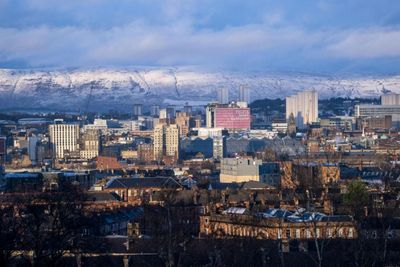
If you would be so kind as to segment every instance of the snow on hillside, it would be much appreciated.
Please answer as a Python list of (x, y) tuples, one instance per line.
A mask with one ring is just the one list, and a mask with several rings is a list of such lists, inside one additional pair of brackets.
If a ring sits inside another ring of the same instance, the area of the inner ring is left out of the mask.
[(236, 99), (239, 85), (246, 85), (250, 88), (252, 100), (263, 98), (281, 98), (299, 91), (314, 89), (318, 91), (320, 98), (339, 97), (377, 97), (386, 91), (400, 92), (400, 76), (374, 77), (370, 76), (342, 77), (296, 73), (273, 74), (265, 73), (208, 72), (183, 68), (129, 68), (123, 69), (97, 68), (95, 69), (57, 70), (51, 71), (39, 70), (16, 70), (0, 69), (0, 109), (30, 109), (67, 110), (71, 111), (86, 110), (102, 110), (117, 109), (126, 111), (131, 109), (133, 103), (160, 104), (164, 101), (180, 103), (197, 101), (201, 103), (212, 100), (216, 98), (216, 90), (221, 87), (229, 87), (230, 99)]

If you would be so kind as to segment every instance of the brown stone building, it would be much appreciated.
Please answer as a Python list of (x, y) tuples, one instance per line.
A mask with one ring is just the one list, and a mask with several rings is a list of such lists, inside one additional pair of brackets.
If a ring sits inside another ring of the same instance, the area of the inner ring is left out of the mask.
[(340, 167), (334, 164), (322, 164), (314, 162), (309, 162), (307, 163), (299, 163), (293, 165), (293, 172), (294, 178), (298, 183), (300, 187), (305, 188), (322, 188), (330, 184), (337, 182), (340, 178)]
[(345, 216), (325, 216), (309, 220), (290, 220), (286, 218), (256, 216), (243, 214), (213, 214), (209, 215), (200, 216), (200, 234), (204, 236), (212, 236), (218, 238), (241, 237), (249, 237), (259, 239), (286, 240), (329, 239), (354, 239), (357, 237), (356, 226), (351, 217)]
[(153, 161), (154, 157), (154, 151), (153, 144), (142, 143), (140, 144), (139, 144), (137, 149), (138, 155), (138, 160), (141, 162), (149, 162)]
[(114, 178), (109, 181), (105, 186), (104, 191), (117, 194), (123, 201), (139, 203), (147, 203), (152, 201), (151, 197), (155, 191), (160, 191), (164, 189), (172, 189), (176, 190), (182, 187), (179, 182), (172, 178), (168, 177), (149, 177), (145, 178)]
[(361, 118), (361, 117), (357, 119), (356, 123), (357, 125), (357, 129), (363, 130), (361, 129), (390, 129), (392, 126), (392, 116), (388, 115), (388, 116), (368, 117)]

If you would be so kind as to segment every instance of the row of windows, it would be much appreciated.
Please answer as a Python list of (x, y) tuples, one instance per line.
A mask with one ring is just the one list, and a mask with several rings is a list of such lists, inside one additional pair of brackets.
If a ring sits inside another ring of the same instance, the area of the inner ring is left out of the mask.
[[(292, 238), (300, 239), (301, 238), (305, 238), (309, 239), (314, 237), (314, 234), (318, 238), (323, 237), (321, 229), (317, 228), (314, 233), (314, 229), (294, 229), (294, 231), (290, 229), (283, 230), (281, 229), (277, 229), (276, 237), (279, 239), (285, 238), (289, 239)], [(267, 231), (264, 231), (260, 228), (243, 227), (238, 225), (227, 224), (225, 228), (226, 234), (229, 235), (242, 236), (257, 237), (261, 236), (264, 238), (268, 238), (269, 234)], [(351, 227), (340, 227), (338, 228), (327, 228), (325, 233), (325, 237), (328, 238), (338, 237), (341, 238), (354, 238), (354, 229)], [(206, 226), (209, 224), (209, 220), (207, 217), (204, 222)], [(206, 234), (208, 231), (208, 226), (206, 228)]]

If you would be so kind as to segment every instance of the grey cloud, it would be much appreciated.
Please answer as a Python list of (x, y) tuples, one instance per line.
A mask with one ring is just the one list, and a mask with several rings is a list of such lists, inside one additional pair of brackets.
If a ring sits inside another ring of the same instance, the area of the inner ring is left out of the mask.
[(400, 30), (376, 27), (368, 29), (356, 29), (344, 31), (333, 30), (325, 31), (312, 31), (299, 27), (272, 27), (269, 23), (263, 24), (254, 24), (232, 27), (226, 27), (220, 30), (204, 29), (196, 29), (190, 21), (181, 20), (163, 25), (151, 25), (139, 19), (126, 25), (107, 29), (97, 29), (81, 27), (53, 27), (43, 26), (20, 29), (12, 28), (0, 28), (0, 62), (17, 61), (25, 61), (31, 67), (46, 66), (62, 66), (121, 65), (196, 65), (226, 67), (238, 66), (260, 68), (273, 67), (294, 68), (300, 68), (314, 64), (320, 66), (336, 60), (350, 61), (356, 59), (391, 57), (400, 57), (400, 49), (398, 45), (400, 39)]
[(341, 39), (338, 42), (327, 47), (328, 51), (339, 57), (351, 59), (370, 59), (386, 57), (400, 57), (400, 28), (395, 28), (375, 27), (373, 28), (352, 31), (348, 31), (341, 35)]

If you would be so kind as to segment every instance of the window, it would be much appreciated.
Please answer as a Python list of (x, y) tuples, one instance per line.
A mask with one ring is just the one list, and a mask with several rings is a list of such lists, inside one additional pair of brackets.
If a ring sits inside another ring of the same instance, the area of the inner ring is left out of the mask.
[(332, 229), (330, 228), (327, 229), (327, 234), (328, 238), (332, 238)]
[(296, 229), (296, 238), (300, 239), (301, 238), (301, 234), (300, 229)]
[(282, 230), (280, 229), (278, 229), (278, 233), (277, 236), (278, 234), (278, 239), (281, 239), (281, 236), (282, 232), (281, 234)]
[(306, 229), (306, 236), (307, 238), (311, 238), (311, 233), (309, 229)]
[(353, 238), (353, 228), (349, 228), (348, 232), (348, 236), (349, 238)]
[(316, 234), (317, 238), (320, 238), (320, 230), (318, 227), (316, 230)]
[(291, 235), (291, 233), (290, 229), (287, 229), (286, 232), (286, 238), (289, 239), (290, 239)]
[(343, 228), (339, 228), (338, 235), (339, 237), (343, 237)]

